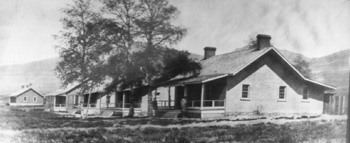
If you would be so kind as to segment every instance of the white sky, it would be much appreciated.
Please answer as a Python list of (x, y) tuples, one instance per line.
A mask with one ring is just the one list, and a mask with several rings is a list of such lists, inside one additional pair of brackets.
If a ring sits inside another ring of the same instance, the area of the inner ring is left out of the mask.
[[(309, 57), (318, 57), (327, 55), (342, 50), (350, 48), (350, 1), (346, 0), (265, 0), (172, 0), (171, 3), (178, 7), (181, 13), (175, 23), (188, 28), (188, 32), (186, 36), (176, 47), (182, 49), (198, 54), (203, 54), (203, 47), (208, 46), (217, 47), (217, 54), (221, 54), (229, 52), (246, 45), (249, 38), (254, 37), (259, 33), (268, 34), (272, 36), (272, 42), (277, 48), (284, 49), (304, 54)], [(55, 41), (52, 35), (57, 34), (61, 27), (59, 20), (62, 16), (60, 9), (64, 7), (71, 0), (0, 0), (0, 66), (30, 62), (58, 56), (58, 52), (54, 49)]]

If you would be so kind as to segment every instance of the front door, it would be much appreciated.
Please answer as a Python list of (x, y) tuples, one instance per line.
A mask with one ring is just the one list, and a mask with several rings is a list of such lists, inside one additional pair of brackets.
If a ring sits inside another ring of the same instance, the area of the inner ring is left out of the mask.
[(184, 87), (182, 86), (176, 86), (175, 89), (175, 109), (181, 109), (181, 103), (180, 103), (182, 98), (184, 97)]

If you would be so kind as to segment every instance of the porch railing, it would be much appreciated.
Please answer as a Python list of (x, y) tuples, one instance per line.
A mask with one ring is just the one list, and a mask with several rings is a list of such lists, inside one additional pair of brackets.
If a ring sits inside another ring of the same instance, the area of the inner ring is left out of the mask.
[[(123, 103), (119, 102), (117, 103), (103, 103), (101, 104), (101, 108), (123, 108)], [(124, 108), (129, 108), (131, 107), (131, 103), (124, 103)], [(139, 108), (141, 107), (141, 103), (135, 103), (134, 106), (134, 108)]]
[[(169, 107), (169, 100), (157, 100), (157, 106), (160, 107)], [(170, 103), (171, 108), (173, 105), (174, 107), (174, 102), (175, 104), (174, 100), (171, 100)]]
[(86, 104), (88, 103), (84, 103), (83, 102), (82, 107), (87, 108), (96, 108), (96, 104), (94, 103)]
[[(203, 107), (224, 107), (225, 105), (225, 100), (203, 100)], [(188, 104), (187, 107), (201, 107), (201, 100), (189, 100), (187, 104)]]
[(55, 104), (55, 107), (66, 107), (66, 105), (64, 104)]

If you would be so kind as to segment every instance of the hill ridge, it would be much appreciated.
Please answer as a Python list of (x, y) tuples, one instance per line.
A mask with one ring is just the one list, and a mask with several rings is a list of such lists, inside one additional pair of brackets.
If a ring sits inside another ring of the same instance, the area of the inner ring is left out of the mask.
[[(57, 90), (60, 86), (60, 82), (54, 71), (55, 66), (59, 59), (58, 57), (43, 60), (30, 62), (30, 63), (12, 65), (0, 66), (0, 95), (7, 95), (20, 89), (22, 85), (32, 83), (32, 87), (37, 89), (40, 92), (44, 94)], [(337, 95), (347, 95), (348, 90), (349, 68), (349, 62), (350, 50), (344, 50), (340, 51), (327, 55), (323, 57), (313, 58), (309, 58), (301, 54), (282, 49), (278, 49), (282, 54), (286, 58), (291, 62), (298, 58), (301, 58), (309, 62), (310, 69), (312, 70), (313, 79), (320, 82), (332, 85), (337, 87)], [(191, 53), (191, 57), (200, 60), (204, 57), (201, 55)]]

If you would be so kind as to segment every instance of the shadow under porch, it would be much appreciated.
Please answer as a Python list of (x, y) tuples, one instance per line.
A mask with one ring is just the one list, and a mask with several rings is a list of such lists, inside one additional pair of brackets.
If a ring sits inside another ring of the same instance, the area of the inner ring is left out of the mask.
[[(176, 116), (176, 115), (181, 113), (181, 99), (186, 98), (187, 100), (185, 117), (196, 118), (219, 117), (224, 116), (225, 112), (226, 84), (227, 80), (226, 76), (222, 78), (219, 78), (207, 81), (208, 82), (203, 82), (204, 80), (197, 82), (192, 82), (184, 84), (180, 86), (173, 86), (174, 90), (174, 101), (169, 100), (172, 105), (170, 106), (160, 107), (158, 116), (163, 117), (171, 118)], [(158, 104), (159, 106), (159, 101)]]
[(53, 96), (54, 100), (53, 102), (54, 102), (53, 110), (57, 112), (58, 110), (58, 112), (61, 111), (67, 111), (66, 102), (66, 96)]
[[(142, 94), (140, 93), (135, 93), (135, 95), (134, 96), (130, 95), (133, 93), (130, 91), (122, 91), (120, 92), (115, 92), (112, 94), (107, 95), (103, 97), (99, 100), (100, 106), (99, 106), (102, 111), (113, 111), (115, 116), (120, 116), (124, 117), (129, 115), (130, 108), (134, 107), (134, 112), (137, 117), (141, 112), (141, 106)], [(135, 104), (133, 106), (132, 103), (134, 103)], [(134, 91), (137, 92), (139, 91)]]

